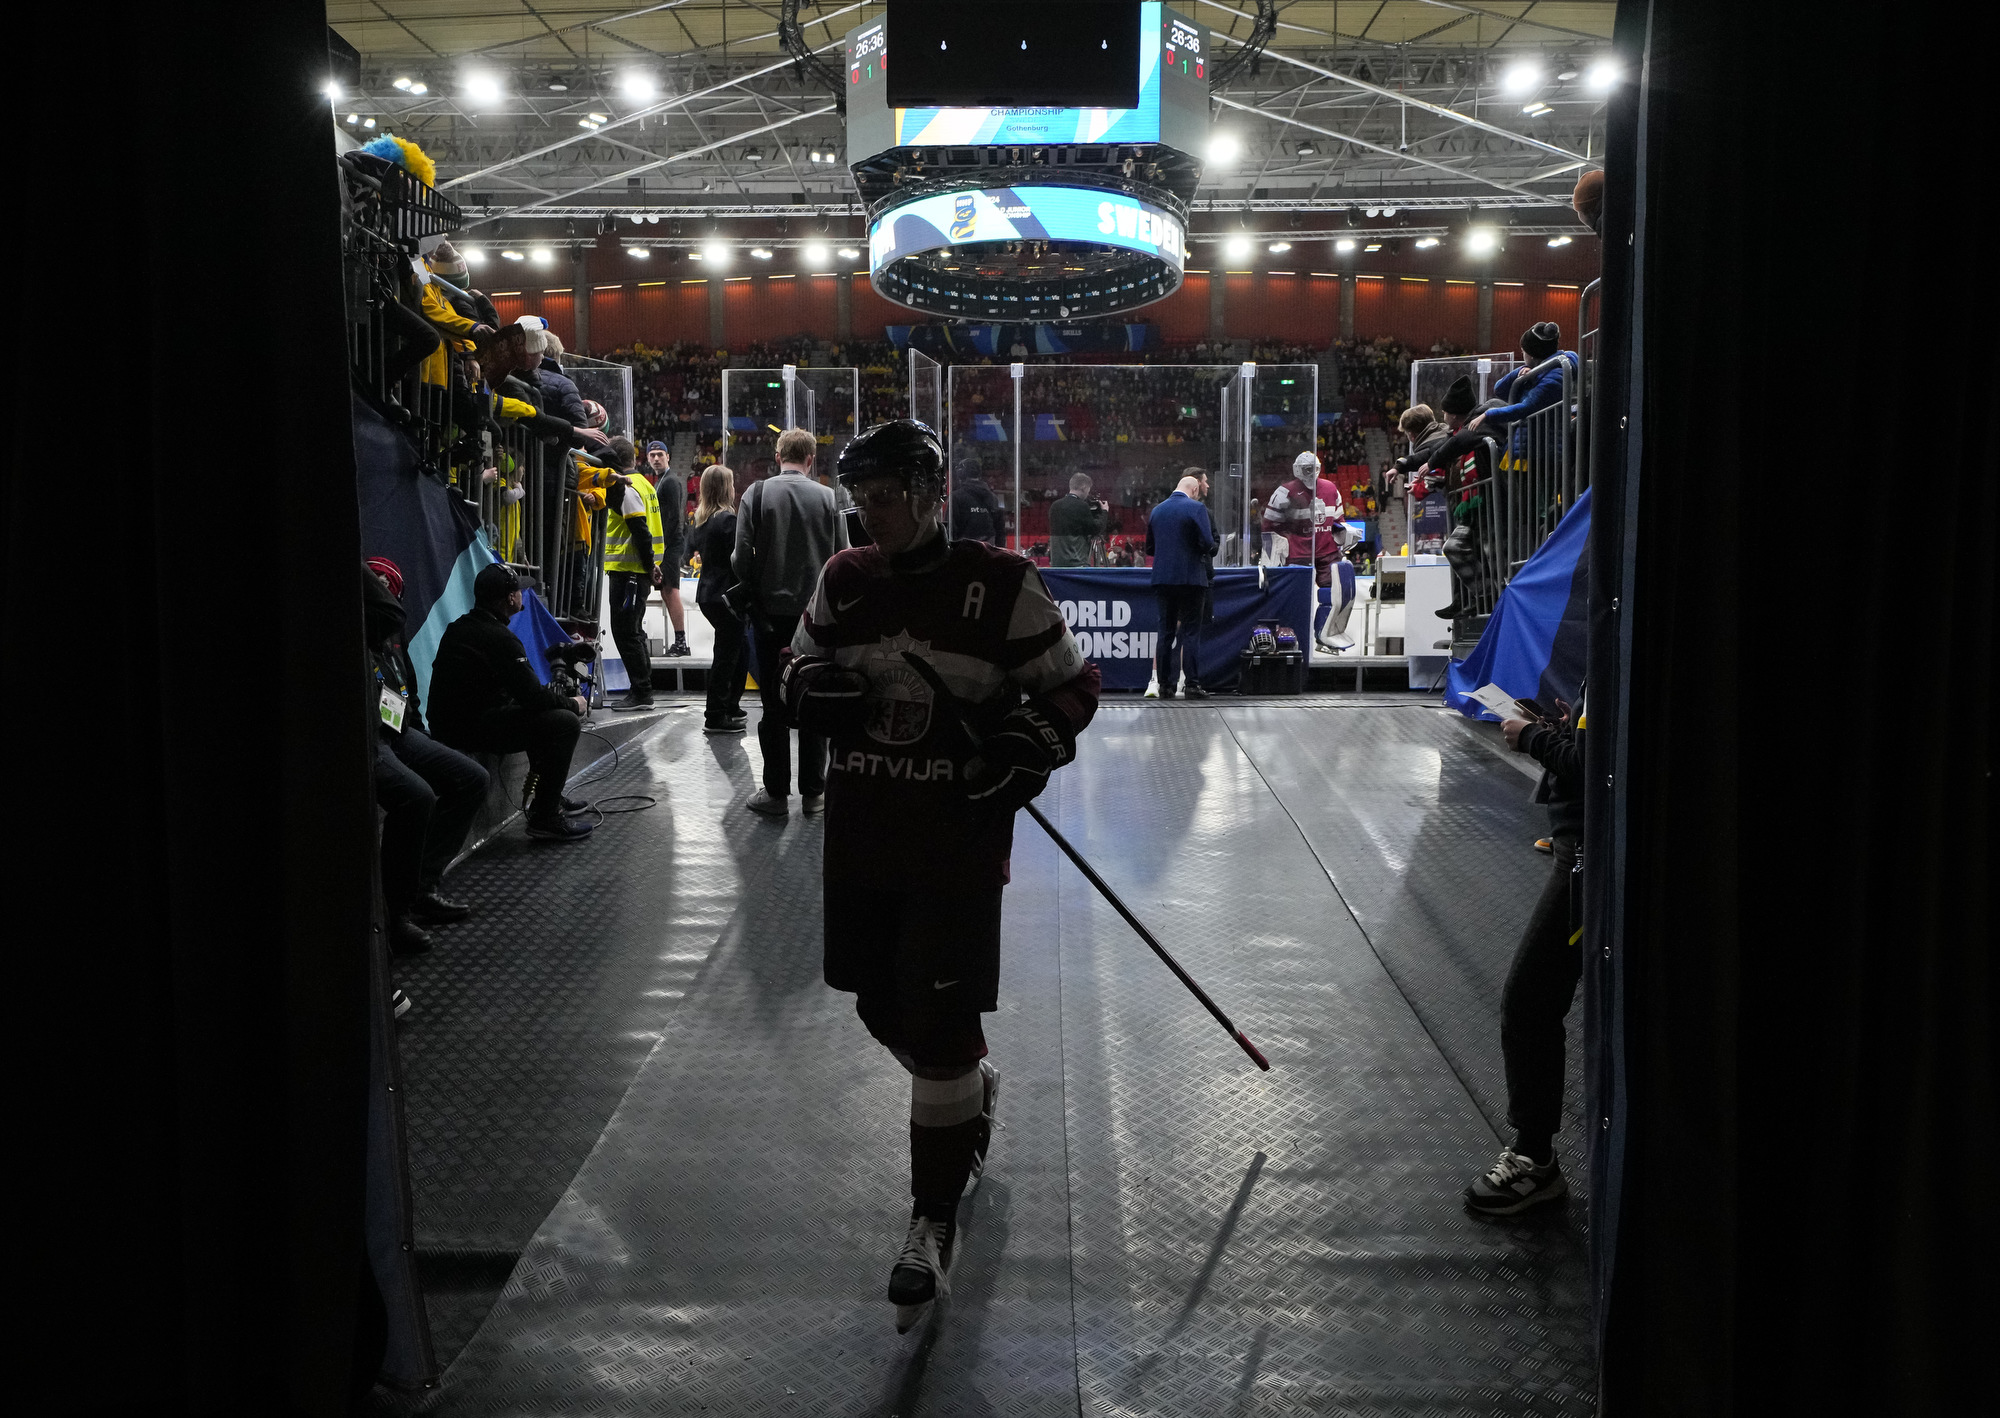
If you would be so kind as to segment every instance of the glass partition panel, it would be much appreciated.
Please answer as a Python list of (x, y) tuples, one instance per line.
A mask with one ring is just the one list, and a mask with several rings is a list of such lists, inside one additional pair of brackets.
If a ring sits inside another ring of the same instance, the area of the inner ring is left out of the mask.
[(944, 409), (945, 383), (938, 362), (913, 349), (908, 351), (909, 377), (909, 417), (926, 424), (942, 435), (944, 431)]
[[(1521, 362), (1518, 354), (1493, 354), (1415, 360), (1410, 367), (1410, 404), (1427, 404), (1437, 416), (1442, 417), (1441, 403), (1450, 386), (1460, 377), (1468, 378), (1473, 388), (1475, 402), (1491, 396), (1494, 383)], [(1407, 451), (1393, 428), (1389, 427), (1391, 443), (1397, 455)]]
[(1255, 565), (1264, 546), (1261, 522), (1262, 509), (1278, 486), (1292, 476), (1294, 463), (1300, 453), (1317, 451), (1318, 366), (1313, 364), (1257, 364), (1247, 382), (1245, 432), (1246, 500), (1240, 507), (1232, 503), (1229, 533), (1217, 526), (1224, 545), (1217, 564)]
[(781, 368), (725, 368), (722, 372), (722, 423), (723, 435), (721, 460), (735, 472), (739, 496), (751, 483), (776, 471), (775, 441), (787, 425), (789, 395)]
[(1016, 389), (1008, 366), (953, 365), (947, 375), (948, 405), (944, 411), (949, 473), (947, 527), (950, 537), (979, 539), (1010, 547), (1017, 522), (1014, 491), (1019, 443), (1016, 434)]
[(598, 402), (607, 410), (606, 436), (634, 437), (633, 371), (630, 366), (565, 354), (561, 361), (564, 373), (576, 384), (582, 397)]
[(848, 366), (798, 367), (795, 372), (794, 423), (813, 432), (820, 446), (816, 470), (831, 477), (841, 451), (861, 430), (861, 370)]

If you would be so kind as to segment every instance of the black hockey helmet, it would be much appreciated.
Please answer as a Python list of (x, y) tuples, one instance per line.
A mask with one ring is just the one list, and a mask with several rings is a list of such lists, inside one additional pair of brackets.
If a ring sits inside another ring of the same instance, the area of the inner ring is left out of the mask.
[(913, 419), (897, 419), (872, 426), (849, 443), (838, 456), (835, 474), (843, 485), (852, 488), (865, 479), (886, 476), (898, 477), (913, 494), (926, 498), (937, 498), (944, 492), (945, 456), (937, 435), (928, 425)]

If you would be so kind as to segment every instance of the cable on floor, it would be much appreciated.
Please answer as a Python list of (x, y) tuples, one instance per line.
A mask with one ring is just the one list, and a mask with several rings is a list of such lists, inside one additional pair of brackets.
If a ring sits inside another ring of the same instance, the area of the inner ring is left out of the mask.
[[(657, 799), (651, 795), (637, 794), (625, 794), (606, 797), (590, 802), (588, 808), (600, 824), (606, 816), (640, 812), (657, 806)], [(579, 736), (594, 738), (610, 750), (610, 761), (607, 765), (573, 781), (569, 786), (573, 789), (606, 778), (616, 771), (620, 756), (620, 746), (595, 730), (583, 729)], [(606, 807), (611, 803), (633, 803), (637, 806)]]

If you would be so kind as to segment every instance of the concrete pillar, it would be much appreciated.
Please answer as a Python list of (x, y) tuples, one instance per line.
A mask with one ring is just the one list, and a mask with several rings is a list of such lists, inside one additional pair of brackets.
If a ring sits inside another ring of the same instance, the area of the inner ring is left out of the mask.
[(587, 265), (587, 250), (579, 249), (574, 252), (572, 285), (573, 307), (573, 339), (576, 352), (586, 356), (590, 354), (590, 303), (591, 293)]
[[(1208, 335), (1211, 342), (1224, 340), (1225, 316), (1225, 275), (1219, 263), (1210, 270)], [(1216, 250), (1218, 258), (1222, 254), (1219, 245)]]
[(1492, 320), (1494, 287), (1491, 279), (1480, 279), (1477, 283), (1477, 305), (1478, 353), (1487, 353), (1493, 350)]
[(724, 312), (724, 282), (720, 277), (711, 275), (708, 279), (709, 313), (709, 340), (711, 349), (727, 348)]
[(842, 271), (836, 274), (837, 290), (837, 340), (844, 345), (852, 340), (852, 298), (853, 276), (850, 271)]
[(1355, 339), (1355, 317), (1356, 281), (1352, 270), (1341, 274), (1339, 317), (1340, 339), (1350, 345)]

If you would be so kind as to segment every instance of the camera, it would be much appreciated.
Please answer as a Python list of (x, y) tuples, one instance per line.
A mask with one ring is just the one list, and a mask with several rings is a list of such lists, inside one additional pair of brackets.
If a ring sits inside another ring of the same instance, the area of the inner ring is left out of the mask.
[(581, 682), (585, 676), (582, 667), (591, 663), (597, 658), (598, 648), (594, 642), (578, 640), (548, 647), (545, 654), (553, 687), (563, 695), (573, 697), (580, 693)]

